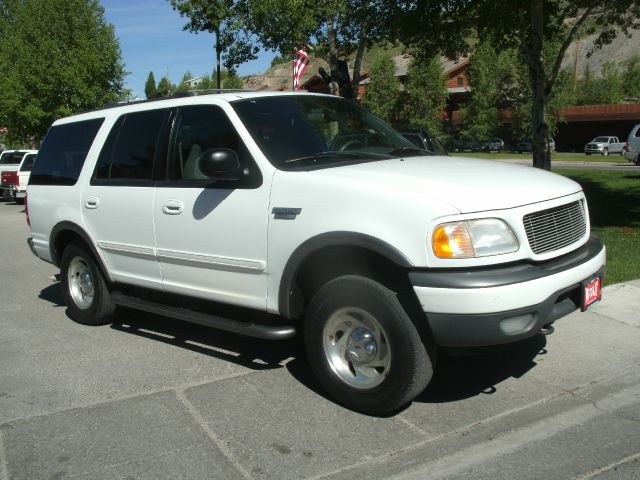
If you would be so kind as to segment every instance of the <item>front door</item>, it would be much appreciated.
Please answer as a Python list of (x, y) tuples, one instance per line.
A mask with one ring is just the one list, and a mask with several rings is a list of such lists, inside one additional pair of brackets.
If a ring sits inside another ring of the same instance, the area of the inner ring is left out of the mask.
[[(161, 269), (163, 288), (168, 291), (228, 303), (266, 309), (266, 287), (267, 235), (269, 184), (263, 181), (260, 171), (223, 109), (214, 105), (196, 105), (177, 109), (167, 163), (167, 182), (158, 182), (154, 204), (157, 255)], [(203, 152), (226, 147), (236, 152), (245, 171), (242, 180), (211, 180), (200, 171), (198, 162)]]

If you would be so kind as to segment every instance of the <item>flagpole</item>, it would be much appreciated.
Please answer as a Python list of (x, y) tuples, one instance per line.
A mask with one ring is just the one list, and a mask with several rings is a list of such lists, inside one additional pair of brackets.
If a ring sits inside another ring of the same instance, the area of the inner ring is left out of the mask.
[(296, 56), (294, 55), (292, 59), (292, 92), (295, 92), (295, 64)]

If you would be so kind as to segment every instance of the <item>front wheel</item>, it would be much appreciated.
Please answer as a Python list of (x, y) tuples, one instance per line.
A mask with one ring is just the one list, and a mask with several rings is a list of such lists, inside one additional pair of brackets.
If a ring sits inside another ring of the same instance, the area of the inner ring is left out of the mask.
[(78, 323), (86, 325), (103, 325), (111, 322), (111, 318), (116, 307), (111, 300), (104, 278), (93, 257), (86, 251), (85, 247), (75, 244), (70, 244), (65, 248), (61, 262), (61, 282), (65, 301), (68, 307), (69, 317)]
[(602, 154), (604, 156), (608, 156), (609, 154), (608, 148), (604, 148)]
[(356, 276), (343, 276), (329, 282), (315, 294), (309, 306), (305, 324), (305, 346), (311, 367), (320, 383), (331, 396), (346, 407), (368, 414), (384, 414), (404, 406), (425, 389), (433, 374), (432, 356), (415, 325), (391, 290), (368, 278)]

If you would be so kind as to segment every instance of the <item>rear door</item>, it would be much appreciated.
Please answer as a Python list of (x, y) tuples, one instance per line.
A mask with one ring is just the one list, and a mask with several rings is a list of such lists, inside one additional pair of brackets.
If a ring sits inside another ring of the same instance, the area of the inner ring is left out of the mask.
[(82, 196), (82, 206), (83, 218), (88, 230), (92, 234), (114, 280), (157, 289), (161, 288), (160, 270), (155, 254), (154, 218), (153, 211), (154, 187), (154, 167), (166, 152), (166, 137), (163, 133), (172, 112), (168, 109), (156, 109), (126, 114), (118, 118), (111, 130), (100, 154), (91, 182), (85, 189)]

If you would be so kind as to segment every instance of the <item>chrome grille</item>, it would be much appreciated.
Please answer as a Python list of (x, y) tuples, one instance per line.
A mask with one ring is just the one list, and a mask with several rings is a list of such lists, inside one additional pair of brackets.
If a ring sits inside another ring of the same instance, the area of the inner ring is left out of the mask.
[(580, 200), (569, 204), (525, 215), (523, 219), (524, 226), (530, 247), (534, 253), (540, 254), (560, 249), (575, 242), (584, 236), (586, 232), (586, 223), (584, 206)]

